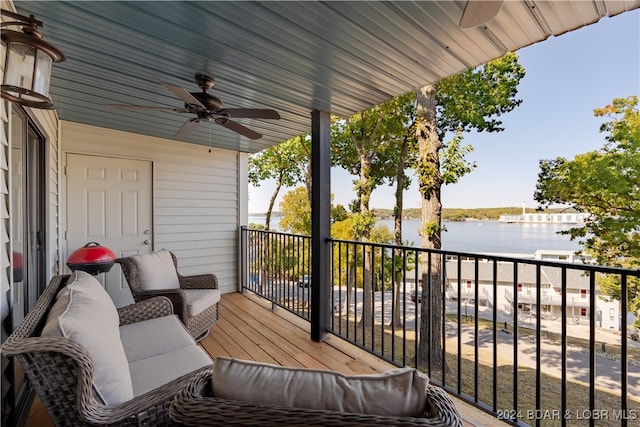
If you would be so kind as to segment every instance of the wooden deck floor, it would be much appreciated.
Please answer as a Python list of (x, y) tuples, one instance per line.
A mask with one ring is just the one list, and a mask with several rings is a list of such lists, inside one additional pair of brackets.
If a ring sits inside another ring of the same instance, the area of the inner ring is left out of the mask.
[[(270, 302), (252, 294), (233, 293), (223, 295), (220, 305), (220, 319), (212, 329), (210, 335), (200, 343), (213, 358), (219, 355), (246, 359), (286, 366), (328, 369), (350, 375), (380, 372), (396, 367), (335, 336), (331, 336), (322, 343), (311, 341), (309, 333), (311, 324), (282, 309), (272, 311)], [(466, 427), (507, 425), (466, 403), (454, 398)]]
[[(282, 309), (272, 311), (270, 303), (256, 295), (250, 294), (231, 293), (223, 295), (220, 304), (220, 320), (212, 328), (209, 336), (199, 343), (214, 358), (218, 356), (226, 356), (294, 367), (303, 367), (334, 370), (348, 375), (381, 372), (396, 367), (335, 336), (330, 336), (326, 341), (319, 343), (312, 341), (309, 334), (310, 327), (309, 323)], [(454, 399), (467, 427), (496, 425), (500, 423), (494, 418), (461, 401)], [(29, 427), (40, 427), (53, 425), (37, 399), (26, 424)]]

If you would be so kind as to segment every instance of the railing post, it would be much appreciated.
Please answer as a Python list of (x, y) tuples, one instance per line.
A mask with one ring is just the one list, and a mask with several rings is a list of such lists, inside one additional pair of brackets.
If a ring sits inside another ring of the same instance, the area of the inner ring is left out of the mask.
[(247, 238), (248, 229), (246, 225), (242, 225), (239, 230), (240, 254), (239, 272), (240, 282), (240, 292), (245, 293), (248, 283), (248, 250), (249, 250)]
[(331, 207), (330, 188), (330, 113), (325, 111), (312, 110), (312, 143), (311, 160), (312, 182), (311, 208), (312, 216), (311, 305), (311, 338), (315, 341), (323, 341), (326, 337), (329, 326), (330, 288), (329, 256), (330, 220)]

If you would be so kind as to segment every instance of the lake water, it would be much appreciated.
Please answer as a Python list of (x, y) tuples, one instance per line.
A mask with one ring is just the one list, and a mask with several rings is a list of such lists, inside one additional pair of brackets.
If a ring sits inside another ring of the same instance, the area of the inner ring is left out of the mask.
[[(556, 234), (557, 232), (571, 228), (571, 224), (528, 224), (506, 223), (495, 221), (484, 221), (452, 222), (447, 221), (443, 223), (447, 231), (442, 234), (443, 250), (478, 253), (515, 253), (533, 254), (537, 249), (548, 250), (566, 250), (575, 251), (581, 249), (581, 245), (574, 241), (570, 241), (568, 236)], [(420, 246), (420, 238), (419, 233), (420, 221), (408, 219), (403, 221), (403, 240), (408, 241), (411, 246)], [(263, 224), (265, 220), (263, 216), (251, 216), (248, 223)], [(376, 224), (383, 224), (393, 231), (393, 220), (389, 219), (378, 220)], [(280, 218), (276, 217), (272, 219), (272, 229), (276, 229)]]

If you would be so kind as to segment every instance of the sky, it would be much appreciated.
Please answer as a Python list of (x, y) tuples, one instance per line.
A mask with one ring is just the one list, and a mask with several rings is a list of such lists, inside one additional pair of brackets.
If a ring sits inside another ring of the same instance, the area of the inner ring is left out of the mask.
[[(571, 160), (575, 155), (598, 149), (605, 144), (604, 134), (598, 130), (605, 119), (593, 117), (593, 110), (609, 104), (614, 98), (640, 95), (640, 9), (610, 18), (603, 18), (597, 23), (527, 47), (516, 52), (527, 74), (519, 84), (518, 98), (523, 100), (522, 104), (511, 112), (501, 116), (505, 131), (498, 133), (465, 133), (464, 143), (473, 145), (474, 150), (469, 159), (476, 162), (477, 168), (457, 183), (442, 187), (443, 208), (520, 207), (534, 208), (538, 205), (533, 198), (541, 159), (551, 159), (561, 156)], [(342, 169), (332, 168), (331, 190), (334, 195), (334, 203), (346, 206), (355, 198), (352, 182), (355, 178)], [(266, 213), (269, 200), (275, 188), (274, 181), (266, 181), (258, 188), (249, 185), (249, 213)], [(394, 187), (385, 185), (373, 191), (370, 208), (392, 208), (394, 204)], [(404, 208), (420, 208), (420, 197), (413, 177), (412, 186), (404, 193)], [(279, 210), (279, 202), (289, 189), (282, 188), (273, 210)]]

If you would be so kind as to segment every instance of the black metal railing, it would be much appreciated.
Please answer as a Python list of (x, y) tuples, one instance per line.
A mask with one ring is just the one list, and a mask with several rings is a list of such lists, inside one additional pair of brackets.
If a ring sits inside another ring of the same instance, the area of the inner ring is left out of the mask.
[[(330, 332), (398, 366), (414, 366), (428, 373), (432, 381), (477, 407), (515, 425), (632, 425), (640, 419), (640, 345), (627, 320), (629, 289), (638, 289), (640, 271), (583, 264), (497, 256), (338, 240), (331, 240), (331, 286), (332, 310)], [(304, 277), (310, 278), (310, 237), (282, 233), (243, 229), (243, 287), (271, 300), (275, 304), (308, 319), (312, 305)], [(618, 301), (599, 293), (599, 287), (605, 283), (620, 289)]]
[(307, 320), (310, 320), (310, 290), (311, 238), (307, 236), (242, 228), (241, 235), (242, 242), (243, 288), (259, 295), (269, 300), (276, 306), (286, 309)]

